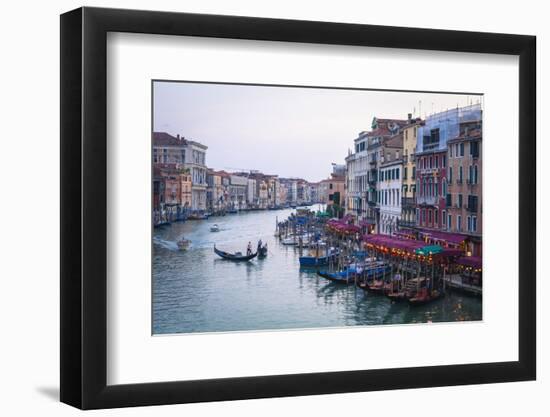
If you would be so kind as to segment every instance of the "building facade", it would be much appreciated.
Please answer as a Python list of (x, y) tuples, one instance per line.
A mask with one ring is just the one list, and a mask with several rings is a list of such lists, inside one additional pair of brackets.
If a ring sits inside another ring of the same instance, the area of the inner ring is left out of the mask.
[(418, 127), (422, 124), (421, 118), (413, 119), (409, 113), (409, 123), (402, 129), (403, 137), (403, 159), (402, 182), (401, 218), (399, 223), (401, 227), (412, 227), (416, 226), (416, 168), (415, 157)]
[[(453, 201), (453, 193), (449, 193), (449, 184), (453, 188), (458, 180), (461, 186), (464, 179), (464, 167), (457, 164), (449, 169), (448, 145), (453, 144), (452, 140), (460, 136), (460, 127), (462, 123), (474, 119), (481, 120), (481, 111), (480, 104), (448, 110), (427, 117), (425, 123), (418, 128), (416, 155), (417, 188), (416, 201), (416, 216), (417, 228), (448, 231), (462, 229), (463, 216), (454, 219), (456, 223), (453, 230), (453, 217), (449, 218), (449, 208), (453, 209), (453, 205), (463, 206), (461, 193), (455, 193), (457, 201)], [(460, 144), (458, 148), (460, 154), (461, 150)]]
[(189, 171), (180, 164), (161, 164), (159, 163), (154, 165), (153, 172), (153, 206), (154, 224), (169, 221), (175, 221), (183, 218), (187, 213), (191, 206), (192, 199), (191, 194), (192, 183)]
[(403, 133), (399, 133), (388, 139), (384, 147), (385, 151), (383, 161), (380, 165), (378, 177), (378, 194), (377, 198), (380, 208), (378, 229), (378, 233), (392, 235), (398, 228), (401, 217), (402, 178), (403, 166), (402, 154), (403, 144)]
[(153, 132), (153, 165), (162, 164), (174, 164), (187, 169), (191, 177), (192, 184), (191, 189), (191, 210), (196, 211), (206, 210), (207, 206), (207, 178), (206, 155), (207, 146), (195, 141), (185, 139), (179, 135), (173, 136), (165, 132)]
[(469, 117), (462, 117), (459, 127), (459, 136), (448, 141), (448, 150), (447, 154), (448, 164), (445, 222), (444, 224), (447, 231), (464, 234), (468, 237), (466, 250), (474, 256), (481, 256), (482, 246), (482, 124), (480, 111), (479, 116), (475, 113), (470, 113)]

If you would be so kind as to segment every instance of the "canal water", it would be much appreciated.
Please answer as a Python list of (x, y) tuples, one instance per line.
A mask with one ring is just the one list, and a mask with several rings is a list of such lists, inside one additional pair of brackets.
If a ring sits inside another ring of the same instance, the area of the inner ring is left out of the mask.
[[(312, 271), (299, 270), (299, 249), (280, 244), (274, 235), (276, 220), (285, 220), (293, 210), (286, 210), (249, 212), (175, 224), (154, 230), (153, 249), (153, 334), (191, 333), (308, 328), (477, 320), (482, 318), (482, 299), (454, 292), (439, 300), (425, 306), (409, 307), (407, 303), (392, 304), (387, 298), (374, 294), (368, 294), (354, 286), (329, 282)], [(268, 243), (268, 257), (241, 263), (223, 260), (213, 252), (213, 246), (229, 252), (240, 251), (245, 254), (249, 240), (255, 248), (258, 239)], [(192, 242), (188, 251), (179, 251), (176, 242), (183, 236)], [(210, 232), (210, 226), (219, 224), (220, 232)]]

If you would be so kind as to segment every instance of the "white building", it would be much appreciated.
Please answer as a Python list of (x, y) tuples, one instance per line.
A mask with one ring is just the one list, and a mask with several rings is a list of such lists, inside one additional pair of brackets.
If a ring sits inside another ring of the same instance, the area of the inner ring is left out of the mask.
[(393, 155), (390, 154), (390, 161), (386, 161), (381, 165), (379, 173), (379, 186), (380, 216), (379, 233), (391, 235), (397, 230), (398, 222), (401, 218), (402, 207), (401, 203), (402, 177), (403, 164), (399, 150), (395, 150)]
[(247, 181), (247, 193), (246, 200), (248, 207), (252, 207), (256, 205), (257, 205), (258, 201), (257, 192), (257, 181), (254, 179), (250, 179), (250, 177)]
[(186, 140), (185, 153), (185, 167), (190, 170), (192, 183), (192, 210), (205, 210), (207, 203), (207, 182), (206, 177), (207, 173), (206, 160), (206, 154), (207, 146), (195, 141)]
[(247, 196), (247, 192), (248, 178), (236, 175), (230, 175), (230, 183), (228, 187), (229, 191), (229, 199), (231, 208), (240, 209), (245, 208), (246, 204)]
[(361, 220), (365, 218), (367, 210), (368, 176), (369, 167), (367, 150), (368, 142), (368, 136), (366, 132), (361, 132), (358, 137), (354, 140), (355, 153), (350, 153), (346, 159), (346, 174), (347, 196), (346, 208), (348, 212), (354, 215)]

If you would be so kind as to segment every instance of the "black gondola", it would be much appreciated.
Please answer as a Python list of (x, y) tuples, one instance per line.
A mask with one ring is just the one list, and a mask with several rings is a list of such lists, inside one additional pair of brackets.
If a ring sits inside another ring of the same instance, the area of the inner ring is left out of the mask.
[(221, 257), (228, 260), (237, 261), (247, 261), (252, 259), (257, 256), (257, 252), (250, 255), (243, 255), (239, 252), (233, 254), (219, 250), (214, 246), (214, 252)]
[(263, 245), (265, 246), (262, 246), (258, 247), (258, 252), (257, 250), (258, 256), (259, 258), (263, 258), (267, 257), (268, 251), (267, 246)]

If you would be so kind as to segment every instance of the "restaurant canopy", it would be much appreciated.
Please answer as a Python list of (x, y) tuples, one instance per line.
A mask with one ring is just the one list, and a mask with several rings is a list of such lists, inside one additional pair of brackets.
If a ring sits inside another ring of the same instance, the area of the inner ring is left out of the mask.
[(430, 246), (424, 246), (418, 249), (416, 249), (415, 253), (421, 255), (426, 256), (435, 254), (439, 254), (443, 252), (443, 248), (440, 246), (436, 245), (432, 245)]
[(457, 258), (456, 262), (457, 264), (476, 269), (481, 269), (482, 267), (482, 261), (481, 257), (471, 256), (465, 256)]
[(433, 242), (443, 242), (449, 244), (455, 245), (459, 245), (465, 241), (466, 237), (460, 234), (454, 233), (445, 232), (441, 231), (427, 230), (419, 230), (419, 234), (424, 237), (431, 240)]
[(424, 242), (415, 240), (407, 239), (401, 239), (393, 236), (372, 234), (368, 234), (363, 237), (363, 240), (367, 243), (376, 246), (385, 247), (391, 249), (402, 250), (407, 252), (414, 253), (416, 249), (418, 249), (426, 245)]
[(361, 231), (361, 227), (358, 226), (353, 224), (347, 224), (349, 223), (345, 219), (335, 220), (337, 219), (332, 219), (327, 222), (327, 226), (332, 230), (341, 233), (358, 233)]
[(363, 240), (366, 244), (391, 250), (403, 251), (413, 255), (429, 256), (433, 255), (437, 255), (440, 257), (458, 257), (462, 255), (463, 251), (459, 249), (446, 248), (436, 245), (426, 245), (424, 241), (400, 238), (395, 236), (372, 234), (367, 234), (363, 236)]

